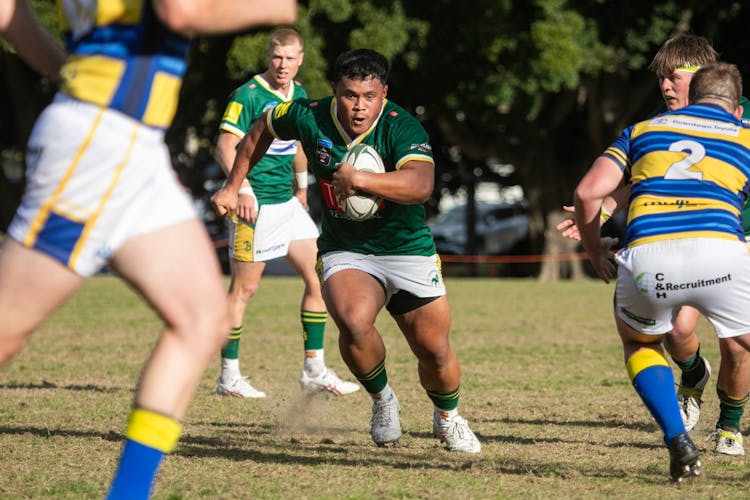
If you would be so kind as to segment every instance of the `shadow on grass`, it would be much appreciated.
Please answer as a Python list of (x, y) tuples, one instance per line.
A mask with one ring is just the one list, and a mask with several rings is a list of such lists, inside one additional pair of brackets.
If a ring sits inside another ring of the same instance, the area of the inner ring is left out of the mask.
[(91, 384), (81, 385), (74, 384), (70, 385), (59, 385), (45, 380), (38, 384), (29, 383), (19, 384), (0, 384), (0, 389), (25, 389), (29, 390), (52, 389), (60, 389), (74, 391), (81, 391), (107, 393), (113, 393), (126, 390), (132, 392), (133, 388), (104, 387)]
[(654, 423), (644, 422), (627, 422), (616, 420), (556, 420), (551, 418), (539, 419), (506, 418), (497, 419), (489, 419), (475, 418), (474, 420), (479, 422), (522, 425), (538, 425), (546, 427), (552, 425), (567, 427), (598, 428), (614, 428), (645, 432), (656, 432), (658, 428)]
[(29, 426), (0, 426), (0, 435), (17, 435), (30, 434), (36, 436), (49, 438), (54, 437), (94, 438), (100, 439), (113, 442), (118, 442), (124, 440), (124, 435), (113, 431), (105, 433), (93, 431), (64, 429), (59, 428), (57, 429), (33, 427)]

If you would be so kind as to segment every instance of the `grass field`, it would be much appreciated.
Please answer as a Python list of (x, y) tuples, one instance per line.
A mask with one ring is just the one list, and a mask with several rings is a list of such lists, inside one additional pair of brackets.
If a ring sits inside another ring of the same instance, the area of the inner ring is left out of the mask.
[[(205, 375), (189, 412), (180, 446), (164, 461), (155, 490), (155, 498), (326, 498), (720, 498), (748, 498), (748, 458), (713, 455), (708, 437), (719, 411), (713, 378), (706, 393), (702, 420), (691, 434), (703, 453), (703, 476), (680, 486), (667, 482), (668, 458), (657, 428), (628, 382), (610, 312), (612, 286), (593, 281), (545, 283), (529, 280), (446, 279), (453, 312), (452, 341), (462, 364), (464, 393), (459, 406), (484, 445), (479, 456), (447, 453), (431, 435), (431, 403), (417, 383), (415, 361), (387, 313), (377, 320), (389, 351), (387, 362), (390, 381), (401, 401), (404, 436), (397, 447), (375, 448), (369, 437), (370, 400), (363, 391), (345, 397), (302, 397), (297, 382), (302, 361), (302, 344), (297, 310), (303, 283), (293, 278), (267, 277), (248, 312), (240, 355), (242, 366), (256, 386), (270, 394), (265, 400), (238, 400), (214, 395), (219, 357)], [(117, 460), (136, 378), (161, 324), (150, 309), (115, 277), (98, 277), (89, 281), (67, 305), (37, 331), (22, 354), (0, 371), (0, 498), (102, 498)], [(343, 377), (350, 377), (338, 354), (335, 328), (329, 324), (326, 346), (327, 362)], [(718, 368), (718, 349), (711, 329), (702, 321), (699, 334), (703, 341), (702, 353)]]

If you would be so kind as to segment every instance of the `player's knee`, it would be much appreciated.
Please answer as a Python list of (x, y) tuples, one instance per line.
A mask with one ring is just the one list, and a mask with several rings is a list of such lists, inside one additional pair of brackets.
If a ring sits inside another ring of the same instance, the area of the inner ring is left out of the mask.
[(198, 351), (204, 351), (212, 355), (220, 349), (226, 340), (229, 329), (228, 310), (225, 299), (224, 300), (208, 301), (189, 310), (171, 325), (171, 330), (194, 349)]
[(750, 361), (750, 353), (747, 346), (733, 338), (720, 339), (720, 343), (722, 358), (722, 363), (727, 363), (733, 366), (738, 366), (742, 365), (748, 361)]
[(232, 299), (241, 301), (241, 302), (245, 303), (249, 302), (252, 297), (256, 294), (259, 287), (259, 283), (254, 282), (242, 283), (238, 282), (233, 284), (230, 290), (229, 294)]

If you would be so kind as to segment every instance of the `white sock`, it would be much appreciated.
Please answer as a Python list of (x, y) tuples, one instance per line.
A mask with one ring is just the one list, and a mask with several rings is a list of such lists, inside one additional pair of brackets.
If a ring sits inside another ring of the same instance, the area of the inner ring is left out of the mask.
[(441, 409), (434, 405), (434, 411), (438, 414), (440, 419), (445, 421), (449, 421), (453, 420), (457, 415), (458, 417), (458, 412), (457, 408), (450, 410), (445, 410)]
[(318, 349), (316, 350), (306, 350), (303, 369), (308, 376), (313, 377), (320, 375), (325, 369), (324, 349)]
[(237, 378), (241, 376), (239, 365), (239, 359), (234, 359), (222, 358), (221, 365), (221, 377), (224, 382)]
[(375, 401), (385, 401), (389, 400), (396, 395), (387, 383), (386, 385), (379, 393), (371, 394), (371, 398)]

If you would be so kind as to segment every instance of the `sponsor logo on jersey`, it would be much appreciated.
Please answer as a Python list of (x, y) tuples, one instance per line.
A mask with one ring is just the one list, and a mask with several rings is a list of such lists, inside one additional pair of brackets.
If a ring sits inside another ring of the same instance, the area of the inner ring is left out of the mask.
[(415, 150), (430, 154), (432, 153), (432, 149), (430, 144), (428, 143), (422, 143), (420, 144), (412, 144), (409, 146), (409, 150), (411, 151)]
[(740, 127), (732, 124), (683, 116), (664, 116), (653, 119), (648, 125), (658, 127), (666, 127), (684, 130), (713, 133), (737, 137), (739, 133)]
[(249, 86), (250, 89), (254, 89), (258, 86), (254, 83), (251, 83)]
[(389, 115), (393, 117), (396, 117), (400, 114), (399, 113), (395, 111), (391, 111), (390, 113), (389, 111)]
[(238, 120), (243, 107), (241, 103), (234, 101), (227, 106), (222, 120), (235, 124), (236, 124)]
[(329, 166), (331, 159), (332, 141), (322, 138), (317, 139), (317, 146), (316, 151), (317, 157), (317, 161), (320, 165), (325, 166)]
[(312, 108), (313, 107), (317, 107), (319, 104), (319, 102), (317, 101), (313, 101), (309, 103), (308, 106)]
[(264, 112), (275, 107), (275, 106), (279, 103), (275, 101), (271, 101), (264, 105), (263, 109), (263, 113)]
[(334, 187), (332, 181), (325, 179), (320, 178), (319, 180), (324, 202), (326, 207), (331, 210), (335, 212), (339, 212), (343, 217), (343, 208), (340, 204), (335, 194)]

